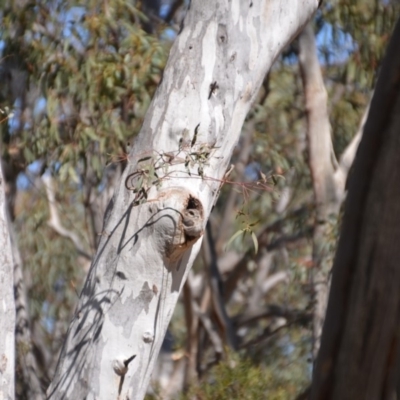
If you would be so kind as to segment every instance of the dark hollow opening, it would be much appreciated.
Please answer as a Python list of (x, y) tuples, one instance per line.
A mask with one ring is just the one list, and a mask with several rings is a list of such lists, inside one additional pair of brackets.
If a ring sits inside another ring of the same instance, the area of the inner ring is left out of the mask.
[(203, 208), (200, 201), (194, 197), (193, 196), (189, 196), (186, 207), (187, 210), (194, 209), (199, 210), (202, 215), (203, 213)]

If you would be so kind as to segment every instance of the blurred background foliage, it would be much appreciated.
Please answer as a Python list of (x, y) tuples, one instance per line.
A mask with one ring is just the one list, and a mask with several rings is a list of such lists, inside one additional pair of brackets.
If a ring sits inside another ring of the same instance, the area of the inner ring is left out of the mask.
[[(101, 220), (115, 183), (125, 165), (129, 145), (141, 126), (145, 112), (160, 81), (169, 49), (177, 33), (188, 2), (168, 0), (137, 1), (113, 0), (94, 1), (36, 0), (0, 0), (0, 105), (1, 153), (7, 188), (9, 209), (21, 253), (34, 347), (40, 359), (44, 388), (51, 376), (59, 350), (101, 230)], [(225, 289), (226, 308), (239, 342), (236, 347), (219, 354), (201, 323), (196, 334), (196, 380), (190, 379), (182, 372), (182, 384), (169, 396), (162, 366), (154, 381), (152, 398), (243, 399), (292, 399), (306, 387), (311, 375), (310, 285), (308, 272), (312, 267), (311, 238), (314, 221), (312, 184), (308, 164), (303, 90), (297, 62), (297, 44), (295, 40), (275, 62), (247, 119), (232, 161), (237, 166), (229, 179), (240, 183), (225, 185), (210, 221), (212, 241), (219, 265), (218, 278)], [(320, 63), (329, 97), (330, 120), (335, 153), (339, 157), (355, 134), (371, 95), (379, 66), (400, 8), (396, 0), (337, 0), (324, 2), (315, 17), (314, 24)], [(164, 352), (176, 371), (193, 347), (193, 336), (189, 335), (184, 296), (178, 305)], [(73, 242), (49, 225), (49, 198), (42, 179), (43, 174), (52, 175), (56, 205), (63, 227), (78, 237), (85, 254), (79, 253)], [(203, 300), (211, 281), (210, 263), (205, 249), (193, 268), (193, 278), (198, 284), (197, 298)], [(253, 240), (238, 235), (226, 249), (228, 238), (251, 223), (260, 249), (255, 255)], [(226, 342), (215, 311), (209, 304), (202, 310), (225, 346)], [(272, 190), (246, 191), (246, 184), (259, 180), (264, 173)], [(326, 245), (334, 251), (337, 235), (337, 222), (333, 220), (331, 239)], [(19, 376), (19, 399), (29, 398), (23, 383), (24, 376)]]
[[(91, 168), (99, 180), (105, 165), (113, 157), (123, 157), (127, 140), (138, 132), (145, 112), (160, 78), (166, 57), (166, 44), (143, 32), (138, 21), (146, 17), (131, 4), (125, 1), (99, 2), (39, 2), (11, 2), (9, 7), (4, 6), (2, 12), (3, 74), (11, 73), (11, 79), (5, 78), (2, 92), (8, 94), (3, 101), (13, 101), (7, 106), (15, 108), (16, 118), (3, 127), (3, 139), (25, 165), (41, 158), (47, 165), (60, 164), (60, 173), (64, 179), (77, 179), (75, 169), (78, 164), (83, 175)], [(14, 75), (22, 75), (23, 79), (14, 79)]]

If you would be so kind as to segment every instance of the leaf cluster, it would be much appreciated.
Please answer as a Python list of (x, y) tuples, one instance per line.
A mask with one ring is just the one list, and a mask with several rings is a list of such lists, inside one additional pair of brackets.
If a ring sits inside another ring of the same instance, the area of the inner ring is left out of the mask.
[[(79, 167), (84, 170), (92, 169), (99, 178), (105, 163), (123, 157), (126, 141), (137, 133), (160, 77), (166, 54), (166, 45), (143, 31), (134, 21), (142, 19), (142, 14), (127, 1), (113, 0), (100, 6), (95, 2), (61, 2), (57, 7), (52, 3), (32, 2), (22, 8), (12, 7), (3, 9), (1, 38), (5, 44), (3, 54), (4, 60), (15, 60), (13, 66), (3, 62), (3, 67), (13, 71), (17, 69), (27, 76), (29, 83), (25, 88), (24, 99), (31, 110), (21, 110), (24, 114), (23, 129), (15, 129), (9, 133), (14, 151), (22, 155), (26, 164), (39, 158), (49, 163), (60, 163), (67, 172), (66, 177), (70, 177), (73, 168)], [(39, 109), (38, 102), (46, 105)], [(15, 67), (16, 60), (22, 60)], [(18, 28), (13, 29), (17, 21)]]

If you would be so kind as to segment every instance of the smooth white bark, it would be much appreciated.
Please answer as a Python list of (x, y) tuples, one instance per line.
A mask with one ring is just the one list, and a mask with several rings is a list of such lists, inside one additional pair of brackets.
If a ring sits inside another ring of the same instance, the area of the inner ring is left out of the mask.
[(0, 167), (0, 292), (1, 296), (0, 303), (0, 398), (5, 400), (14, 399), (15, 352), (15, 305), (13, 289), (14, 282), (13, 275), (13, 262), (11, 244), (6, 211), (5, 194), (5, 183), (2, 172)]
[(216, 198), (245, 117), (266, 73), (279, 53), (306, 23), (318, 6), (317, 0), (224, 1), (192, 1), (182, 29), (172, 49), (162, 80), (147, 114), (141, 131), (134, 144), (126, 171), (106, 214), (102, 238), (78, 304), (53, 382), (47, 393), (50, 399), (142, 399), (174, 308), (183, 284), (200, 247), (202, 232)]
[(328, 98), (320, 65), (318, 61), (315, 37), (310, 23), (303, 31), (299, 38), (299, 64), (304, 88), (307, 118), (307, 133), (309, 156), (309, 165), (312, 177), (316, 212), (316, 218), (313, 236), (313, 267), (311, 271), (311, 278), (314, 292), (313, 347), (314, 358), (316, 358), (319, 348), (329, 290), (331, 266), (330, 249), (326, 244), (332, 229), (332, 221), (336, 220), (341, 204), (345, 197), (345, 183), (361, 139), (368, 109), (366, 111), (358, 131), (351, 142), (345, 150), (338, 164), (334, 155), (328, 109)]

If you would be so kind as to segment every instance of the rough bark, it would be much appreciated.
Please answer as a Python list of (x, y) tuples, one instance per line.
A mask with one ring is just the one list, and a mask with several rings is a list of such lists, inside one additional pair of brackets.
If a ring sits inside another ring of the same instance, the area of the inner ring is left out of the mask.
[(270, 66), (283, 47), (294, 37), (312, 15), (318, 4), (317, 0), (291, 1), (192, 1), (181, 32), (172, 48), (161, 84), (156, 93), (129, 158), (129, 163), (106, 214), (102, 237), (74, 315), (53, 381), (47, 393), (50, 399), (141, 399), (144, 395), (166, 330), (180, 291), (201, 244), (202, 232), (216, 198), (245, 117)]
[(400, 280), (400, 248), (399, 244), (400, 230), (400, 55), (398, 48), (400, 37), (400, 22), (398, 22), (389, 45), (379, 76), (362, 137), (349, 181), (349, 187), (339, 243), (334, 263), (331, 288), (319, 354), (314, 372), (311, 398), (324, 400), (335, 399), (394, 399), (400, 371), (400, 293), (398, 289)]
[(9, 400), (14, 398), (15, 352), (15, 306), (13, 288), (13, 263), (12, 252), (7, 220), (5, 194), (5, 183), (0, 166), (0, 291), (1, 295), (0, 318), (0, 398)]

